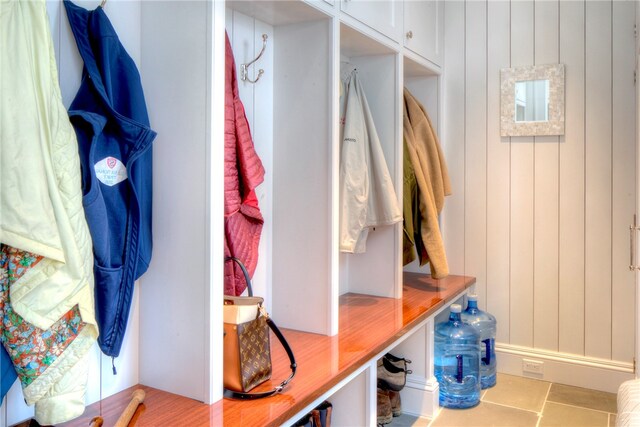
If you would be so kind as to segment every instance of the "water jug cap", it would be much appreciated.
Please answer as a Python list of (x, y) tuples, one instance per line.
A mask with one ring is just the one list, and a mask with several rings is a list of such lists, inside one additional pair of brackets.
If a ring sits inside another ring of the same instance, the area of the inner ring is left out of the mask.
[(477, 294), (469, 294), (467, 297), (469, 301), (477, 301)]
[(450, 311), (453, 313), (461, 313), (461, 305), (459, 304), (452, 304), (450, 307)]

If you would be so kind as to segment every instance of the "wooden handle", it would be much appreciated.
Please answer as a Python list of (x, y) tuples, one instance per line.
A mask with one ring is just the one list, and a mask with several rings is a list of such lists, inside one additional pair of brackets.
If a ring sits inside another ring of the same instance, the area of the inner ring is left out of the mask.
[(129, 403), (116, 423), (114, 427), (127, 427), (139, 405), (144, 402), (145, 394), (144, 390), (138, 389), (133, 392), (131, 401)]

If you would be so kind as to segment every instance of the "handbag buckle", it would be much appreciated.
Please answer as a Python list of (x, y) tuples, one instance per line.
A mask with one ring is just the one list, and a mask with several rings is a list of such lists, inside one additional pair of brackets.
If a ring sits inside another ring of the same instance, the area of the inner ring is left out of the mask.
[(261, 305), (260, 306), (259, 304), (258, 309), (261, 315), (265, 317), (267, 320), (269, 317), (269, 316), (265, 308)]

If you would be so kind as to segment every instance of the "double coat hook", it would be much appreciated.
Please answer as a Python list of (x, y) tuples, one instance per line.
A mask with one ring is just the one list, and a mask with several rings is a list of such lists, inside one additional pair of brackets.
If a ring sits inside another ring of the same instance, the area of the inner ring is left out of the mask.
[(266, 49), (267, 39), (268, 38), (267, 34), (262, 34), (263, 45), (261, 51), (255, 59), (250, 62), (245, 64), (241, 64), (241, 81), (247, 81), (251, 83), (256, 83), (264, 73), (264, 69), (259, 69), (257, 78), (255, 80), (251, 80), (248, 76), (248, 67), (250, 66), (260, 59)]

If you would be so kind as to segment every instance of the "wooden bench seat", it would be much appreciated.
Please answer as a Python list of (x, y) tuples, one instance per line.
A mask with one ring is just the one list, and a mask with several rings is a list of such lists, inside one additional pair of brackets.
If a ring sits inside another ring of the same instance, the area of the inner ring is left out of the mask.
[[(473, 277), (453, 276), (438, 280), (422, 274), (404, 273), (403, 299), (384, 298), (358, 294), (346, 294), (340, 297), (339, 335), (331, 337), (292, 330), (282, 330), (293, 349), (298, 365), (297, 375), (281, 395), (253, 401), (238, 401), (225, 399), (213, 405), (207, 405), (184, 397), (140, 385), (148, 393), (145, 402), (138, 410), (134, 419), (138, 426), (256, 426), (281, 425), (327, 393), (332, 388), (375, 357), (463, 292), (476, 281)], [(86, 427), (90, 419), (101, 412), (106, 425), (113, 425), (129, 400), (134, 387), (89, 406), (82, 417), (63, 425)], [(273, 379), (261, 385), (255, 391), (268, 390), (288, 375), (288, 358), (276, 339), (272, 338)], [(140, 363), (154, 363), (150, 360)]]

